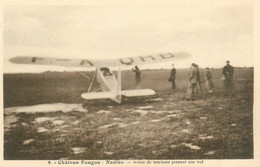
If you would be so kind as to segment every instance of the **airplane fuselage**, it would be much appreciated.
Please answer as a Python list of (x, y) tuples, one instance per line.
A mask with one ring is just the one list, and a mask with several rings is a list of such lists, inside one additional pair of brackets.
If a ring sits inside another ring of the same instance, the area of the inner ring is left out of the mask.
[[(101, 71), (100, 69), (97, 69), (97, 80), (100, 85), (101, 90), (104, 92), (112, 92), (114, 95), (114, 97), (110, 98), (112, 100), (118, 103), (121, 103), (121, 78), (119, 78), (117, 79), (114, 74), (109, 69), (109, 72), (105, 71)], [(121, 71), (118, 73), (118, 78), (120, 74), (121, 76)], [(120, 84), (119, 82), (120, 79)]]

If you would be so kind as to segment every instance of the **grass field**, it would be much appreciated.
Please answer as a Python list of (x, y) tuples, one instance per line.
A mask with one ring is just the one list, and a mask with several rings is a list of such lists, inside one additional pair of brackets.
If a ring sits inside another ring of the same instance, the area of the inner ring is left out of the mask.
[[(5, 133), (4, 138), (4, 159), (25, 159), (34, 160), (57, 159), (249, 159), (253, 157), (253, 68), (235, 68), (234, 82), (236, 97), (224, 97), (222, 92), (223, 86), (221, 78), (221, 69), (213, 69), (213, 79), (215, 87), (215, 94), (207, 94), (195, 101), (184, 101), (187, 84), (187, 69), (177, 70), (176, 90), (171, 90), (171, 85), (168, 81), (170, 70), (143, 70), (141, 88), (153, 88), (157, 93), (154, 97), (127, 99), (122, 105), (118, 105), (108, 100), (86, 102), (80, 97), (81, 93), (86, 92), (90, 81), (84, 78), (76, 72), (47, 72), (39, 74), (4, 74), (4, 105), (5, 109), (4, 118)], [(19, 106), (27, 106), (48, 103), (58, 103), (81, 104), (86, 111), (75, 111), (66, 112), (62, 111), (29, 113), (22, 112), (16, 113), (11, 111)], [(122, 89), (134, 89), (134, 74), (130, 71), (123, 71)], [(85, 72), (84, 75), (92, 76), (93, 72)]]

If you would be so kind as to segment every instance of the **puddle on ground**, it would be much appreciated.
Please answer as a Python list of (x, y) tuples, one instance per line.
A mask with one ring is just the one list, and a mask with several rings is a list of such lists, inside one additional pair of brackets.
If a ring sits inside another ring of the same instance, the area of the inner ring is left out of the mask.
[(165, 110), (167, 111), (150, 111), (148, 112), (156, 114), (169, 113), (175, 113), (173, 111), (169, 111)]
[(34, 122), (35, 123), (42, 123), (47, 121), (51, 121), (55, 119), (56, 118), (46, 117), (39, 117), (35, 119)]
[(49, 131), (49, 130), (43, 127), (38, 127), (37, 130), (38, 133), (41, 133)]
[(110, 111), (104, 110), (100, 110), (96, 113), (99, 114), (110, 114), (112, 112)]
[(51, 122), (55, 125), (61, 125), (65, 122), (62, 120), (55, 120)]
[(185, 124), (190, 125), (192, 123), (190, 121), (186, 121)]
[(134, 121), (136, 122), (131, 122), (132, 125), (135, 125), (141, 123), (140, 121)]
[(118, 127), (121, 128), (127, 127), (128, 125), (127, 124), (119, 123), (118, 122)]
[(118, 123), (114, 123), (110, 124), (104, 125), (98, 128), (101, 129), (106, 128), (104, 129), (109, 128), (110, 128), (110, 127), (118, 125)]
[(170, 147), (173, 149), (177, 147), (179, 145), (171, 145)]
[(24, 141), (23, 144), (24, 145), (31, 144), (29, 143), (36, 141), (33, 139), (28, 139)]
[(198, 150), (202, 149), (198, 146), (192, 144), (194, 143), (182, 143), (182, 145), (183, 145), (190, 148), (190, 149), (194, 150)]
[(182, 132), (185, 133), (189, 133), (187, 134), (191, 133), (189, 129), (183, 129)]
[(173, 114), (165, 116), (167, 118), (174, 117), (178, 117), (178, 114)]
[(162, 149), (160, 150), (152, 151), (153, 154), (158, 154), (159, 152), (159, 154), (167, 151), (167, 149)]
[[(166, 111), (156, 111), (150, 110), (136, 109), (138, 110), (133, 110), (133, 112), (137, 112), (141, 114), (141, 116), (144, 116), (149, 113), (157, 114), (168, 113), (173, 114), (171, 113), (176, 113), (176, 110)], [(179, 113), (179, 110), (178, 111)]]
[(62, 137), (67, 136), (67, 134), (63, 133), (59, 135)]
[(113, 152), (104, 152), (104, 154), (109, 155), (113, 155), (115, 153)]
[(5, 132), (9, 132), (11, 128), (13, 128), (17, 126), (15, 123), (18, 121), (18, 117), (17, 117), (14, 115), (8, 115), (10, 116), (5, 116), (4, 119), (4, 130)]
[(148, 112), (149, 111), (145, 110), (137, 109), (139, 110), (134, 110), (132, 111), (140, 113), (141, 116), (145, 116)]
[(52, 117), (40, 117), (36, 118), (33, 122), (34, 123), (42, 123), (47, 121), (51, 121), (54, 125), (61, 125), (65, 122), (62, 120), (56, 120), (55, 121), (56, 117), (50, 118)]
[(175, 114), (180, 113), (183, 111), (181, 110), (171, 110), (171, 113), (177, 113)]
[(23, 122), (20, 124), (25, 127), (29, 125), (28, 124)]
[(151, 120), (151, 122), (155, 122), (153, 123), (158, 122), (165, 120), (166, 119), (162, 118), (161, 119), (157, 119)]
[(206, 155), (211, 155), (215, 154), (216, 151), (212, 150), (210, 151), (209, 151), (203, 154)]
[(159, 122), (163, 120), (161, 119), (155, 119), (150, 121), (154, 122)]
[(65, 158), (61, 158), (58, 160), (68, 160), (68, 157), (63, 157)]
[(86, 112), (89, 110), (84, 109), (82, 105), (80, 104), (75, 104), (57, 103), (53, 103), (49, 104), (41, 104), (29, 106), (25, 106), (13, 107), (5, 108), (4, 111), (6, 114), (15, 113), (29, 113), (46, 112), (54, 112), (61, 111), (65, 113), (67, 112), (76, 111), (82, 112)]
[(100, 141), (97, 141), (97, 144), (102, 144), (104, 142)]
[(152, 106), (141, 106), (136, 108), (140, 109), (152, 109), (154, 107)]
[(106, 129), (114, 126), (118, 126), (119, 128), (123, 128), (129, 126), (127, 124), (119, 123), (113, 123), (111, 124), (104, 125), (98, 128), (101, 129)]
[(79, 147), (74, 147), (76, 148), (72, 148), (73, 154), (77, 154), (84, 153), (86, 149), (87, 148)]
[(118, 121), (122, 120), (120, 119), (122, 118), (113, 118), (113, 120)]
[(65, 128), (70, 127), (68, 125), (64, 125), (59, 128)]
[(199, 139), (203, 140), (208, 139), (213, 139), (214, 137), (212, 135), (208, 136), (203, 135), (199, 135)]

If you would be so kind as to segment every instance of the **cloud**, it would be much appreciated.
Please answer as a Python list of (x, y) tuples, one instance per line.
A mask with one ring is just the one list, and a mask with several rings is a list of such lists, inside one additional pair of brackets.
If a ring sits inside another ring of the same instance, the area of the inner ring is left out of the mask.
[[(233, 4), (231, 5), (217, 5), (210, 3), (202, 3), (205, 5), (193, 5), (177, 3), (170, 5), (161, 4), (145, 5), (109, 5), (67, 6), (24, 6), (19, 6), (5, 7), (4, 14), (4, 57), (7, 59), (15, 55), (40, 55), (56, 57), (72, 58), (111, 58), (142, 55), (173, 51), (185, 51), (190, 52), (194, 57), (182, 63), (184, 67), (192, 61), (209, 66), (222, 66), (222, 62), (228, 57), (235, 60), (238, 65), (252, 65), (251, 58), (244, 61), (238, 61), (238, 56), (243, 60), (245, 55), (251, 55), (252, 51), (253, 15), (253, 6), (247, 5), (242, 6)], [(7, 61), (4, 66), (10, 66)]]
[(6, 21), (4, 25), (4, 31), (14, 31), (24, 33), (22, 32), (29, 31), (29, 32), (36, 31), (43, 31), (44, 29), (43, 23), (40, 19), (36, 18), (24, 17), (19, 17), (15, 19), (14, 20)]
[(218, 24), (212, 21), (208, 20), (207, 20), (201, 19), (203, 20), (195, 20), (188, 23), (187, 24), (187, 25), (182, 28), (180, 28), (180, 31), (185, 32), (201, 32), (210, 30), (213, 31), (221, 29), (226, 27), (228, 25), (224, 24)]

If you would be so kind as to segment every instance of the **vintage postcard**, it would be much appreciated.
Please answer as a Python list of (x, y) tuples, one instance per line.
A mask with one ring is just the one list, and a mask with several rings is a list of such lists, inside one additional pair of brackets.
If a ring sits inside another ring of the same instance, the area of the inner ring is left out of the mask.
[(257, 166), (259, 138), (259, 94), (258, 77), (259, 71), (257, 62), (259, 27), (257, 20), (259, 5), (256, 1), (217, 1), (211, 0), (187, 1), (94, 1), (60, 1), (6, 1), (2, 2), (2, 83), (2, 133), (1, 166), (122, 166)]

